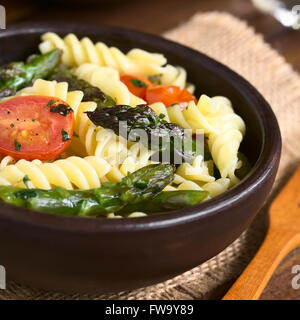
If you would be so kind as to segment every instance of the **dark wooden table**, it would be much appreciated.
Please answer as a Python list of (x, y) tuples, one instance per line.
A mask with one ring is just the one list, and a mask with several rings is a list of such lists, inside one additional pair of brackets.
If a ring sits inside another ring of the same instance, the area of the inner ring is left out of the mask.
[[(271, 17), (262, 14), (255, 10), (250, 0), (155, 0), (147, 1), (139, 0), (123, 1), (119, 0), (93, 1), (89, 0), (81, 1), (38, 1), (2, 0), (1, 4), (5, 6), (7, 13), (7, 28), (13, 22), (25, 20), (40, 21), (47, 20), (85, 22), (127, 27), (156, 34), (160, 34), (185, 21), (197, 11), (208, 11), (213, 10), (226, 11), (245, 20), (259, 32), (271, 46), (281, 53), (296, 70), (300, 72), (300, 33), (286, 29)], [(262, 295), (263, 299), (295, 299), (300, 300), (300, 291), (292, 288), (291, 281), (294, 276), (291, 272), (292, 266), (300, 263), (300, 247), (289, 254), (277, 269), (273, 277)]]

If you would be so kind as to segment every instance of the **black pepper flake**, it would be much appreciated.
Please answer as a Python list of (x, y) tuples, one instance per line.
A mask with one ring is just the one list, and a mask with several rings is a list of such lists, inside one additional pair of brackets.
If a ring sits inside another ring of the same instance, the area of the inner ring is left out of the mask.
[(63, 129), (61, 130), (62, 138), (63, 143), (64, 142), (70, 140), (70, 137), (68, 133)]
[(13, 122), (12, 124), (11, 122), (10, 127), (13, 128), (14, 126)]
[(20, 151), (21, 147), (21, 145), (15, 138), (14, 143), (14, 147), (15, 151)]

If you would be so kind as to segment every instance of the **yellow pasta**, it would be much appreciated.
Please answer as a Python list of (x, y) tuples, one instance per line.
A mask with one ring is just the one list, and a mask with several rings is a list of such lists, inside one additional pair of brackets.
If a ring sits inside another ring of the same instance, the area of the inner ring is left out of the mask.
[(70, 190), (75, 188), (82, 189), (87, 189), (99, 187), (106, 174), (110, 171), (111, 167), (106, 161), (98, 157), (91, 156), (83, 158), (74, 156), (65, 159), (61, 159), (51, 162), (42, 162), (38, 160), (29, 161), (22, 159), (18, 161), (14, 164), (10, 164), (0, 169), (0, 184), (3, 185), (4, 180), (6, 185), (14, 185), (18, 187), (25, 187), (23, 179), (26, 174), (29, 177), (28, 186), (32, 188), (49, 189), (58, 186), (63, 187)]
[(68, 84), (63, 82), (58, 84), (54, 81), (49, 81), (37, 79), (32, 87), (25, 88), (18, 93), (20, 95), (42, 95), (60, 98), (68, 103), (74, 112), (75, 122), (74, 131), (75, 135), (72, 139), (72, 142), (70, 147), (76, 155), (84, 156), (87, 155), (95, 155), (100, 157), (105, 160), (112, 162), (117, 161), (122, 161), (127, 155), (126, 140), (123, 139), (117, 136), (110, 130), (103, 129), (102, 127), (96, 127), (88, 118), (85, 112), (95, 110), (97, 106), (95, 102), (81, 102), (83, 95), (81, 91), (68, 92)]
[[(69, 91), (68, 83), (36, 79), (32, 85), (17, 92), (16, 96), (37, 95), (58, 98), (64, 101), (72, 108), (74, 117), (74, 132), (69, 147), (54, 160), (43, 162), (39, 160), (28, 161), (24, 159), (16, 160), (9, 156), (0, 157), (0, 185), (45, 189), (60, 187), (70, 190), (98, 188), (105, 182), (119, 182), (127, 175), (154, 162), (152, 158), (156, 151), (152, 151), (139, 142), (131, 142), (115, 134), (112, 130), (100, 127), (91, 122), (86, 113), (97, 110), (96, 102), (83, 100), (83, 92), (79, 90)], [(193, 134), (203, 134), (212, 158), (206, 162), (202, 155), (197, 155), (192, 163), (185, 162), (178, 165), (172, 182), (163, 191), (195, 190), (208, 192), (207, 200), (222, 194), (240, 181), (235, 174), (241, 163), (238, 158), (239, 147), (245, 134), (245, 124), (241, 117), (235, 113), (229, 99), (221, 96), (209, 97), (203, 93), (197, 101), (187, 101), (187, 106), (183, 109), (177, 103), (167, 107), (160, 101), (149, 105), (161, 119), (177, 125)], [(58, 48), (62, 50), (62, 62), (78, 79), (82, 79), (111, 97), (119, 105), (127, 105), (133, 107), (147, 102), (131, 93), (126, 85), (120, 80), (122, 75), (140, 76), (148, 78), (155, 85), (171, 85), (184, 87), (193, 94), (195, 86), (187, 82), (187, 72), (183, 67), (170, 65), (163, 54), (152, 53), (136, 48), (125, 53), (115, 47), (111, 47), (102, 42), (93, 43), (87, 36), (79, 40), (72, 32), (63, 38), (51, 31), (42, 35), (39, 49), (43, 54)], [(127, 216), (132, 218), (147, 216), (142, 212), (133, 212)], [(110, 212), (106, 218), (117, 219), (123, 216)], [(63, 130), (59, 128), (64, 142), (70, 140)], [(147, 86), (142, 82), (131, 81), (138, 87)], [(19, 152), (22, 141), (14, 141), (16, 151), (16, 144)], [(215, 174), (216, 166), (221, 175)], [(149, 98), (143, 91), (143, 96)], [(68, 120), (72, 121), (71, 115)]]
[[(216, 97), (210, 98), (203, 94), (196, 105), (192, 100), (183, 111), (178, 104), (167, 108), (161, 103), (156, 103), (149, 106), (158, 114), (165, 114), (164, 120), (174, 123), (186, 129), (190, 129), (194, 133), (199, 133), (204, 132), (208, 139), (208, 146), (214, 161), (221, 174), (222, 178), (230, 178), (232, 184), (236, 184), (239, 180), (235, 175), (235, 171), (240, 165), (238, 158), (238, 149), (245, 133), (245, 124), (241, 117), (235, 114), (230, 101), (224, 97)], [(184, 164), (184, 167), (188, 168), (188, 164)]]
[(211, 182), (209, 182), (203, 185), (202, 186), (203, 190), (204, 190), (208, 191), (211, 198), (215, 197), (223, 193), (229, 189), (230, 185), (230, 179), (226, 178), (221, 178)]
[(200, 156), (197, 156), (192, 164), (186, 163), (182, 163), (178, 168), (176, 172), (179, 175), (189, 180), (201, 182), (211, 182), (215, 180), (214, 175), (213, 177), (212, 172), (209, 172), (209, 168), (207, 162), (203, 162), (203, 158), (200, 154)]
[[(112, 97), (116, 102), (118, 104), (128, 105), (135, 106), (139, 104), (145, 104), (146, 102), (142, 99), (134, 95), (130, 92), (125, 84), (121, 82), (119, 78), (119, 74), (116, 70), (106, 67), (102, 67), (95, 64), (85, 63), (76, 68), (74, 72), (78, 77), (87, 81), (94, 86), (98, 87), (100, 89), (106, 94)], [(113, 73), (114, 70), (117, 73)]]
[[(183, 67), (176, 67), (168, 64), (166, 65), (167, 60), (162, 54), (154, 53), (150, 53), (144, 50), (136, 48), (131, 50), (125, 54), (115, 47), (109, 47), (102, 42), (93, 43), (89, 38), (85, 37), (80, 40), (73, 34), (69, 34), (63, 38), (52, 32), (48, 32), (42, 35), (42, 41), (39, 46), (41, 52), (45, 53), (57, 48), (61, 49), (63, 52), (62, 60), (64, 64), (72, 67), (76, 67), (86, 63), (90, 63), (111, 68), (118, 70), (122, 74), (128, 74), (146, 76), (159, 75), (159, 80), (161, 84), (171, 84), (185, 87), (187, 74)], [(188, 88), (192, 93), (195, 87), (189, 84)]]
[(165, 187), (164, 191), (168, 191), (185, 190), (203, 190), (197, 183), (190, 180), (184, 178), (177, 173), (176, 172), (175, 177), (172, 183), (166, 187)]
[[(128, 218), (131, 218), (144, 217), (148, 215), (142, 212), (133, 212), (128, 215)], [(113, 213), (109, 213), (107, 216), (107, 218), (114, 219), (124, 218), (120, 215), (118, 215)]]
[(85, 113), (87, 111), (91, 111), (95, 110), (96, 106), (95, 102), (82, 102), (79, 106), (77, 114), (75, 121), (74, 131), (77, 136), (73, 137), (70, 148), (78, 155), (95, 155), (113, 163), (119, 159), (119, 161), (126, 157), (127, 151), (127, 142), (123, 139), (114, 134), (111, 130), (96, 126), (90, 121)]
[(39, 79), (37, 79), (34, 83), (32, 87), (28, 87), (19, 91), (17, 95), (39, 95), (44, 96), (55, 97), (60, 99), (68, 103), (68, 105), (72, 108), (74, 113), (74, 117), (76, 118), (78, 108), (82, 100), (83, 96), (82, 92), (78, 90), (74, 91), (68, 91), (68, 83), (64, 82), (57, 83), (56, 81), (50, 81)]
[(219, 133), (210, 133), (208, 136), (208, 145), (214, 161), (220, 172), (222, 178), (230, 178), (232, 184), (236, 184), (240, 181), (235, 175), (235, 171), (240, 165), (238, 158), (238, 151), (245, 132), (245, 124), (241, 117), (234, 113), (230, 101), (223, 97), (216, 97), (211, 99), (213, 104), (216, 106), (215, 119), (219, 129)]
[[(222, 178), (229, 178), (232, 184), (236, 184), (238, 180), (234, 173), (239, 165), (237, 154), (245, 129), (244, 121), (234, 113), (230, 101), (223, 97), (216, 97), (212, 98), (202, 95), (197, 105), (192, 100), (184, 111), (177, 105), (166, 108), (162, 103), (155, 103), (150, 106), (158, 115), (163, 114), (165, 120), (179, 125), (194, 132), (204, 132), (208, 138), (208, 145), (214, 161), (220, 171)], [(136, 153), (128, 149), (127, 141), (121, 137), (116, 136), (112, 131), (95, 126), (88, 118), (85, 112), (96, 110), (96, 102), (81, 102), (83, 95), (80, 91), (68, 92), (68, 83), (59, 83), (38, 79), (33, 86), (22, 90), (18, 94), (36, 94), (57, 97), (67, 102), (74, 111), (75, 121), (74, 136), (70, 148), (78, 155), (83, 156), (90, 155), (99, 157), (112, 164), (114, 168), (108, 176), (113, 181), (120, 181), (128, 172), (132, 172), (149, 163), (151, 153), (143, 151), (146, 156), (146, 161), (136, 162)], [(109, 68), (90, 64), (84, 64), (75, 70), (75, 74), (82, 78), (103, 89), (102, 81), (109, 79), (116, 82), (112, 87), (117, 91), (113, 95), (119, 97), (121, 103), (139, 102), (128, 90), (124, 84), (119, 81), (119, 75)], [(204, 162), (198, 158), (192, 164), (184, 163), (179, 166), (177, 173), (188, 180), (202, 182), (212, 182), (214, 178), (212, 173), (210, 174)], [(118, 88), (124, 89), (123, 94), (119, 93)], [(112, 91), (106, 93), (112, 95)]]

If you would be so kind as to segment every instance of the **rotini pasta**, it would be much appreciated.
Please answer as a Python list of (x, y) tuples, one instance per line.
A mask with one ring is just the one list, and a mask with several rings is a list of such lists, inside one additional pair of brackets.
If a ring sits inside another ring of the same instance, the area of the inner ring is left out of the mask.
[(118, 71), (116, 74), (111, 71), (117, 71), (107, 67), (102, 67), (95, 64), (86, 63), (79, 66), (74, 72), (78, 77), (87, 81), (93, 85), (101, 89), (105, 93), (110, 96), (115, 100), (117, 104), (121, 104), (134, 106), (146, 103), (144, 100), (137, 97), (130, 92), (124, 83), (119, 80), (119, 76)]
[(177, 173), (176, 172), (175, 177), (172, 183), (166, 187), (165, 187), (164, 191), (168, 191), (185, 190), (203, 190), (197, 183), (190, 180), (184, 178)]
[[(144, 217), (148, 215), (142, 212), (133, 212), (128, 215), (128, 218), (131, 218)], [(107, 218), (114, 219), (124, 218), (120, 215), (118, 215), (113, 213), (109, 213), (107, 216)]]
[(76, 154), (81, 156), (90, 155), (96, 155), (111, 162), (119, 160), (120, 161), (126, 157), (127, 150), (124, 139), (122, 140), (109, 130), (104, 129), (100, 127), (96, 127), (88, 118), (85, 113), (87, 111), (93, 111), (97, 106), (95, 102), (81, 102), (83, 95), (81, 91), (68, 92), (68, 83), (57, 83), (54, 81), (48, 81), (39, 79), (35, 81), (34, 86), (23, 89), (18, 93), (21, 95), (42, 95), (59, 98), (67, 102), (74, 111), (75, 122), (74, 131), (77, 136), (72, 139), (71, 148)]
[(0, 177), (0, 185), (13, 185), (19, 187), (25, 187), (23, 179), (26, 174), (29, 179), (28, 186), (32, 188), (49, 189), (58, 186), (63, 187), (69, 190), (75, 189), (87, 189), (100, 187), (101, 183), (106, 181), (117, 182), (121, 181), (129, 172), (133, 172), (150, 163), (151, 153), (136, 142), (129, 151), (130, 155), (122, 164), (116, 164), (112, 165), (99, 156), (89, 156), (82, 158), (77, 156), (73, 156), (63, 159), (56, 160), (52, 162), (43, 162), (39, 160), (27, 161), (23, 159), (16, 162), (10, 157), (3, 158), (1, 162)]
[(0, 169), (0, 181), (1, 185), (13, 185), (19, 187), (25, 187), (23, 179), (26, 174), (29, 177), (28, 186), (32, 188), (46, 189), (50, 189), (56, 186), (64, 187), (69, 190), (76, 188), (81, 189), (87, 189), (99, 187), (103, 178), (110, 171), (111, 167), (106, 161), (98, 157), (92, 156), (83, 158), (74, 156), (64, 159), (60, 159), (53, 162), (42, 162), (39, 160), (29, 161), (22, 159), (13, 164), (8, 164)]
[(180, 175), (185, 178), (193, 181), (204, 182), (211, 182), (215, 180), (215, 179), (212, 172), (209, 172), (209, 168), (208, 164), (212, 163), (210, 162), (212, 161), (205, 162), (204, 163), (203, 158), (200, 154), (194, 161), (193, 164), (185, 163), (181, 164), (178, 168), (176, 172)]
[(221, 178), (211, 182), (209, 182), (203, 185), (202, 186), (203, 190), (204, 190), (208, 191), (211, 198), (215, 197), (223, 193), (229, 189), (230, 185), (230, 179), (226, 178)]
[[(10, 190), (21, 199), (27, 191), (14, 188), (36, 188), (42, 190), (28, 192), (43, 201), (51, 195), (51, 201), (63, 201), (60, 187), (70, 190), (100, 189), (87, 192), (72, 191), (62, 194), (69, 199), (79, 197), (71, 204), (72, 213), (83, 216), (95, 213), (113, 219), (125, 217), (141, 217), (148, 215), (140, 210), (152, 213), (159, 208), (159, 212), (169, 211), (178, 207), (182, 208), (220, 195), (239, 182), (237, 176), (244, 177), (250, 166), (246, 157), (238, 153), (245, 131), (245, 124), (241, 117), (235, 113), (230, 100), (221, 96), (209, 97), (203, 93), (198, 100), (192, 95), (196, 87), (187, 81), (187, 72), (183, 67), (170, 65), (163, 54), (152, 53), (136, 48), (124, 53), (116, 47), (110, 47), (101, 42), (94, 43), (87, 37), (79, 39), (72, 33), (63, 38), (52, 32), (44, 33), (39, 48), (43, 55), (33, 55), (24, 64), (24, 74), (19, 73), (12, 87), (13, 69), (21, 65), (12, 63), (9, 68), (3, 68), (4, 76), (0, 86), (0, 95), (2, 104), (1, 135), (0, 182), (1, 190)], [(193, 134), (200, 134), (204, 137), (206, 157), (194, 150)], [(118, 127), (124, 119), (128, 120), (127, 129), (132, 135), (127, 138)], [(135, 129), (145, 129), (146, 140), (133, 138)], [(170, 153), (169, 164), (157, 163), (158, 155), (163, 157), (165, 151)], [(158, 195), (154, 202), (138, 203), (136, 197), (146, 201)], [(156, 138), (155, 146), (144, 146), (145, 141), (153, 143)], [(236, 171), (242, 164), (240, 158), (248, 165)], [(22, 206), (35, 205), (36, 199)], [(177, 164), (177, 157), (181, 156), (182, 163)], [(8, 84), (4, 75), (9, 71)], [(188, 137), (182, 129), (189, 131)], [(184, 144), (188, 138), (189, 146)], [(32, 74), (26, 74), (28, 68)], [(133, 211), (127, 215), (126, 210)], [(149, 105), (158, 117), (150, 110)]]
[[(86, 63), (91, 63), (96, 65), (109, 67), (117, 70), (122, 74), (131, 74), (144, 76), (159, 75), (159, 84), (171, 84), (186, 87), (186, 71), (181, 67), (175, 67), (169, 64), (165, 66), (167, 60), (162, 54), (152, 53), (139, 49), (132, 49), (126, 54), (122, 53), (118, 48), (113, 47), (109, 47), (105, 44), (101, 42), (93, 43), (89, 38), (85, 37), (80, 40), (73, 34), (68, 34), (64, 39), (52, 32), (48, 32), (42, 35), (42, 41), (39, 47), (41, 52), (45, 53), (57, 48), (61, 49), (63, 52), (62, 60), (64, 64), (73, 67), (80, 66)], [(190, 85), (189, 89), (192, 93), (195, 87)]]
[(28, 87), (23, 89), (18, 92), (18, 95), (24, 96), (25, 95), (39, 95), (44, 96), (55, 97), (60, 99), (68, 103), (68, 104), (72, 109), (74, 113), (74, 117), (76, 118), (78, 108), (83, 98), (83, 94), (80, 90), (68, 92), (68, 83), (64, 82), (57, 83), (56, 81), (50, 81), (39, 79), (37, 79), (34, 83), (32, 87)]
[(193, 133), (199, 133), (199, 129), (203, 129), (204, 133), (208, 138), (208, 145), (214, 161), (220, 171), (222, 178), (229, 178), (234, 185), (239, 181), (235, 174), (235, 170), (239, 167), (238, 154), (238, 150), (245, 131), (245, 125), (243, 120), (238, 115), (234, 113), (231, 103), (226, 97), (215, 97), (211, 98), (202, 94), (197, 105), (192, 100), (183, 111), (178, 105), (171, 106), (167, 108), (161, 103), (156, 103), (149, 106), (158, 114), (164, 114), (166, 120), (179, 125), (184, 128), (193, 130)]
[(244, 134), (245, 132), (245, 125), (243, 120), (238, 115), (234, 113), (232, 108), (231, 103), (228, 99), (221, 97), (216, 97), (211, 100), (217, 107), (217, 121), (220, 132), (219, 134), (211, 133), (208, 137), (208, 145), (215, 163), (220, 171), (222, 178), (229, 177), (232, 183), (235, 184), (239, 182), (239, 180), (235, 175), (235, 171), (240, 165), (238, 159), (238, 150)]

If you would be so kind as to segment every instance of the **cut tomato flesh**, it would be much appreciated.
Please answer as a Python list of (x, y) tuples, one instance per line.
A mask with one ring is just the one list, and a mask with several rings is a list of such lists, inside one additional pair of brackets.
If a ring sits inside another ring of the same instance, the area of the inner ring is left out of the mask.
[(51, 160), (55, 158), (65, 150), (70, 144), (73, 132), (74, 118), (73, 113), (67, 103), (55, 97), (39, 96), (24, 96), (13, 98), (4, 102), (0, 103), (0, 154), (5, 155), (9, 155), (16, 159), (22, 159), (31, 160), (35, 159), (46, 160)]
[(159, 85), (161, 86), (156, 86), (148, 88), (146, 92), (146, 100), (148, 104), (157, 103), (155, 102), (160, 102), (164, 103), (167, 107), (172, 105), (175, 104), (179, 104), (182, 109), (183, 109), (187, 106), (190, 101), (195, 101), (193, 102), (197, 103), (197, 99), (186, 89), (178, 86), (170, 85)]
[(147, 88), (151, 87), (153, 85), (152, 84), (149, 80), (145, 78), (140, 76), (136, 76), (125, 74), (120, 77), (120, 79), (127, 87), (130, 92), (136, 96), (141, 98), (144, 99), (145, 99), (146, 92)]

